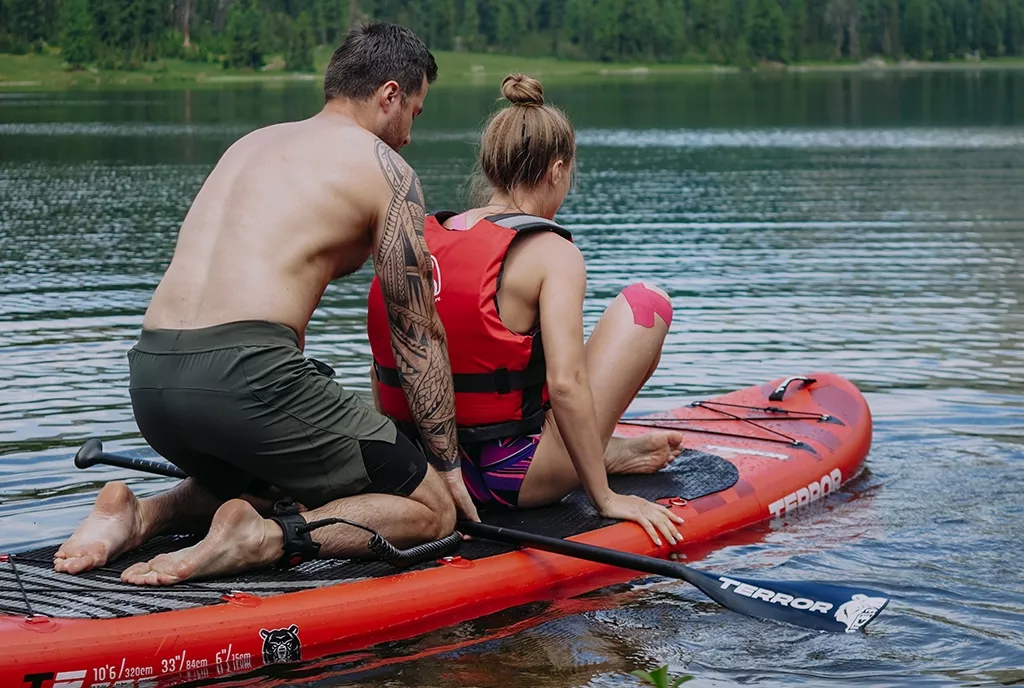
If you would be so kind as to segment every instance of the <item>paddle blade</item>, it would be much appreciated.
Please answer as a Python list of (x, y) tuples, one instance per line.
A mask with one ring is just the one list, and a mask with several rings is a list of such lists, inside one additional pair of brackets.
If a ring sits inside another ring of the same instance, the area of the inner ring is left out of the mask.
[(802, 581), (762, 581), (707, 573), (689, 569), (694, 575), (686, 579), (711, 598), (730, 609), (752, 617), (783, 622), (807, 628), (831, 632), (853, 632), (863, 628), (883, 610), (890, 600), (885, 594), (874, 590)]

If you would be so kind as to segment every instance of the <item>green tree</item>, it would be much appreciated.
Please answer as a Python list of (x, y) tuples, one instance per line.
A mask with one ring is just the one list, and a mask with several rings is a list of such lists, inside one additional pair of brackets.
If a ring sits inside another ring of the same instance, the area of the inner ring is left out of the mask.
[[(39, 48), (47, 41), (63, 44), (66, 55), (77, 55), (81, 40), (72, 49), (69, 36), (92, 35), (92, 56), (101, 66), (119, 67), (178, 53), (195, 40), (194, 56), (227, 55), (227, 63), (259, 68), (265, 54), (283, 53), (291, 66), (308, 70), (307, 45), (336, 44), (353, 21), (369, 17), (402, 23), (416, 31), (432, 49), (502, 50), (506, 52), (607, 60), (674, 60), (686, 59), (743, 64), (758, 60), (855, 59), (864, 54), (939, 60), (979, 49), (985, 56), (1024, 54), (1024, 0), (83, 0), (9, 0), (0, 0), (0, 51)], [(83, 6), (91, 19), (91, 31), (80, 20)]]
[(13, 38), (10, 33), (10, 20), (7, 0), (0, 0), (0, 53), (5, 53), (10, 51), (13, 46)]
[(978, 46), (983, 52), (986, 57), (995, 57), (1001, 55), (1004, 47), (1003, 40), (1005, 11), (1000, 0), (980, 0), (978, 12)]
[(295, 21), (286, 13), (282, 11), (268, 12), (264, 11), (261, 18), (260, 35), (260, 44), (261, 50), (265, 55), (272, 54), (279, 54), (286, 55), (290, 49), (295, 31)]
[(307, 12), (301, 12), (293, 30), (286, 60), (289, 70), (306, 72), (314, 71), (313, 51), (316, 43), (312, 22)]
[(348, 16), (349, 8), (347, 0), (322, 0), (325, 26), (325, 43), (333, 46), (340, 42), (341, 38), (348, 29)]
[(43, 3), (38, 0), (8, 0), (8, 13), (10, 25), (10, 31), (17, 47), (16, 52), (23, 52), (28, 49), (29, 45), (45, 37), (45, 20)]
[(1016, 0), (1011, 2), (1008, 9), (1006, 47), (1009, 54), (1019, 56), (1024, 55), (1024, 3), (1020, 0)]
[(800, 61), (803, 57), (807, 19), (807, 8), (804, 0), (790, 0), (787, 7), (789, 28), (788, 33), (790, 40), (789, 52), (794, 61)]
[(88, 0), (64, 0), (61, 5), (60, 22), (62, 56), (72, 70), (81, 69), (86, 63), (95, 59), (95, 41), (93, 21), (89, 9)]
[(167, 4), (161, 0), (133, 0), (138, 6), (138, 17), (137, 32), (138, 40), (136, 48), (142, 58), (146, 60), (152, 60), (159, 57), (159, 46), (169, 27), (169, 21), (170, 17), (167, 11)]
[(684, 0), (662, 0), (657, 38), (658, 43), (657, 52), (659, 58), (671, 61), (681, 59), (686, 50), (687, 24)]
[(755, 61), (763, 59), (782, 61), (786, 59), (786, 48), (788, 41), (788, 28), (785, 15), (777, 0), (753, 0), (748, 22), (746, 41), (749, 47), (751, 56)]
[(519, 0), (496, 0), (498, 3), (496, 34), (497, 45), (504, 50), (510, 51), (515, 49), (521, 41), (526, 33), (525, 11)]
[(119, 0), (92, 0), (91, 8), (96, 30), (97, 41), (108, 50), (123, 49), (128, 43), (128, 36), (126, 30), (126, 21), (124, 4)]
[(882, 43), (883, 52), (886, 56), (897, 58), (901, 56), (902, 52), (900, 38), (900, 27), (899, 0), (882, 0), (881, 10), (882, 18)]
[(632, 0), (596, 0), (593, 12), (593, 23), (594, 57), (603, 61), (612, 61), (621, 57), (621, 33), (623, 12), (625, 4)]
[(713, 0), (690, 0), (689, 21), (691, 33), (688, 42), (696, 50), (698, 54), (707, 56), (710, 60), (713, 49), (718, 37), (715, 26), (715, 9), (713, 5)]
[(729, 52), (725, 55), (730, 59), (735, 60), (737, 55), (745, 55), (749, 61), (749, 47), (746, 43), (745, 36), (745, 30), (746, 26), (745, 15), (746, 8), (741, 0), (712, 0), (712, 14), (715, 19), (713, 23), (716, 40), (720, 46), (725, 46)]
[(858, 32), (859, 8), (856, 0), (829, 0), (825, 13), (825, 20), (832, 32), (834, 48), (833, 54), (836, 59), (840, 59), (844, 53), (844, 44), (847, 48), (847, 54), (854, 59), (859, 57), (859, 43)]
[(974, 21), (969, 0), (951, 0), (949, 14), (953, 31), (953, 40), (952, 51), (959, 56), (963, 55), (974, 47)]
[(947, 60), (953, 48), (953, 34), (952, 23), (939, 0), (928, 0), (930, 5), (929, 10), (929, 20), (928, 43), (930, 50), (930, 59), (940, 61)]
[(312, 19), (313, 29), (316, 37), (316, 41), (320, 44), (326, 44), (328, 41), (327, 35), (328, 31), (326, 0), (313, 0)]
[(907, 54), (916, 59), (928, 59), (932, 55), (928, 43), (930, 21), (929, 14), (929, 6), (927, 0), (907, 0), (903, 21), (903, 47)]
[(565, 14), (565, 22), (567, 38), (575, 45), (579, 47), (581, 54), (588, 56), (592, 55), (594, 31), (592, 20), (594, 9), (594, 0), (567, 0)]
[(456, 9), (454, 0), (426, 0), (426, 17), (430, 19), (426, 23), (429, 27), (428, 35), (424, 37), (432, 49), (450, 50), (453, 46), (456, 24)]
[(481, 51), (484, 47), (483, 39), (480, 33), (480, 17), (477, 0), (464, 0), (461, 23), (459, 24), (458, 35), (461, 40), (461, 44), (464, 49), (472, 51)]
[(661, 8), (657, 0), (634, 0), (625, 4), (620, 19), (620, 51), (618, 56), (625, 59), (655, 59), (663, 50), (666, 42), (665, 33), (666, 26), (662, 20)]
[(246, 0), (231, 6), (229, 12), (226, 30), (229, 42), (228, 64), (232, 66), (248, 67), (257, 69), (263, 65), (262, 23), (257, 0)]

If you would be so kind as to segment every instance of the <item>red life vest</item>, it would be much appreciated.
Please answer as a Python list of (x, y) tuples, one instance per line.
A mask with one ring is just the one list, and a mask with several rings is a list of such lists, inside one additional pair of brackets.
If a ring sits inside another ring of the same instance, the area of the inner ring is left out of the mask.
[[(517, 236), (538, 231), (552, 231), (571, 241), (571, 233), (550, 220), (523, 214), (504, 214), (485, 217), (467, 230), (449, 230), (442, 225), (456, 213), (442, 212), (425, 217), (424, 236), (433, 261), (433, 279), (436, 308), (445, 329), (455, 391), (456, 420), (461, 444), (539, 432), (549, 405), (544, 357), (539, 328), (528, 335), (511, 332), (501, 321), (497, 307), (497, 295), (508, 249)], [(378, 279), (374, 277), (369, 293), (367, 327), (377, 377), (381, 410), (401, 425), (414, 423), (396, 368), (384, 298)]]

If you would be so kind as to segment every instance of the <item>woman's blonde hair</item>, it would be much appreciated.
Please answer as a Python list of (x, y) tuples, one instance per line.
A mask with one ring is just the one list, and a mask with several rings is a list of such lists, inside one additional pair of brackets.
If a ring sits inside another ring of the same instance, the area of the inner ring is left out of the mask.
[(538, 80), (528, 75), (517, 73), (506, 76), (501, 85), (501, 95), (511, 103), (494, 114), (487, 121), (481, 141), (478, 162), (478, 173), (473, 184), (473, 201), (482, 204), (493, 191), (510, 195), (515, 188), (533, 188), (542, 181), (550, 165), (556, 160), (561, 160), (571, 167), (575, 152), (575, 137), (572, 125), (567, 115), (557, 107), (545, 104), (542, 86)]

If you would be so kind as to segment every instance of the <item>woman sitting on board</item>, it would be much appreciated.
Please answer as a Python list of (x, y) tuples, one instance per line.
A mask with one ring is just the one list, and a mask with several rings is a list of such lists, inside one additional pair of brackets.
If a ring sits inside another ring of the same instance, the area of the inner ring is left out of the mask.
[[(455, 386), (462, 473), (471, 495), (482, 507), (531, 508), (555, 503), (582, 484), (593, 506), (605, 517), (636, 521), (661, 546), (659, 534), (673, 544), (682, 539), (674, 525), (683, 520), (662, 506), (639, 497), (614, 493), (609, 487), (607, 474), (654, 473), (672, 460), (682, 448), (680, 432), (656, 432), (629, 439), (611, 437), (618, 420), (656, 368), (672, 316), (670, 300), (662, 290), (640, 283), (631, 285), (615, 298), (584, 345), (583, 312), (586, 282), (585, 261), (566, 230), (552, 221), (571, 185), (576, 137), (565, 113), (545, 103), (540, 82), (519, 73), (504, 78), (500, 92), (512, 103), (491, 117), (482, 136), (479, 164), (492, 192), (486, 205), (458, 214), (443, 211), (427, 217), (423, 234), (434, 261), (434, 296), (446, 332)], [(382, 291), (375, 277), (369, 295), (368, 332), (374, 359), (374, 398), (379, 411), (392, 417), (404, 432), (418, 439), (393, 356)]]

